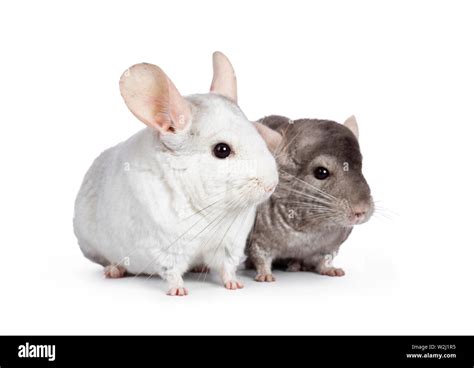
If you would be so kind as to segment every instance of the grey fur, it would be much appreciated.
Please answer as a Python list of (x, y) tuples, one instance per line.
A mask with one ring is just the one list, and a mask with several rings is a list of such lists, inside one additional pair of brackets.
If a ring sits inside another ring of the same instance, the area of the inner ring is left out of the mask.
[[(259, 206), (254, 228), (249, 237), (246, 251), (248, 256), (247, 266), (257, 268), (257, 281), (273, 281), (272, 266), (285, 266), (289, 271), (308, 270), (331, 276), (342, 276), (344, 272), (331, 266), (332, 259), (352, 231), (354, 219), (360, 216), (358, 223), (366, 222), (372, 214), (374, 207), (369, 187), (362, 173), (362, 158), (357, 138), (346, 126), (327, 120), (305, 119), (293, 121), (281, 116), (268, 116), (259, 122), (279, 132), (283, 137), (280, 147), (275, 153), (280, 172), (280, 182), (271, 199)], [(319, 180), (314, 177), (314, 169), (319, 166), (327, 167), (331, 173), (327, 180)], [(355, 208), (359, 211), (357, 216)]]

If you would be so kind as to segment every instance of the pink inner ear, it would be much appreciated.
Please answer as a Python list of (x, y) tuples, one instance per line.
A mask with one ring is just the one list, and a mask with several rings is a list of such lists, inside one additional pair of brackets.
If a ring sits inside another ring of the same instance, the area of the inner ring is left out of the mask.
[(148, 111), (150, 115), (147, 118), (147, 124), (154, 128), (158, 129), (167, 130), (171, 125), (171, 121), (170, 117), (168, 113), (169, 107), (168, 100), (169, 99), (165, 98), (166, 92), (160, 98), (153, 96), (144, 96), (144, 99), (146, 106), (144, 107), (145, 111)]
[(163, 132), (174, 132), (175, 130), (172, 124), (172, 122), (168, 114), (159, 112), (154, 116), (154, 120), (155, 124), (153, 127)]
[(267, 146), (272, 153), (275, 153), (280, 146), (283, 138), (281, 134), (274, 130), (262, 124), (257, 122), (258, 123), (254, 123), (255, 126), (267, 145)]
[(357, 121), (354, 115), (353, 115), (346, 119), (346, 121), (344, 123), (345, 126), (350, 129), (357, 139), (359, 138), (359, 131)]
[(125, 102), (131, 111), (136, 117), (147, 125), (163, 133), (172, 133), (184, 129), (191, 120), (191, 112), (189, 104), (179, 93), (174, 85), (160, 68), (151, 64), (138, 64), (131, 67), (122, 77), (120, 83), (121, 92)]
[(172, 123), (174, 130), (180, 131), (185, 129), (191, 122), (191, 108), (189, 102), (183, 97), (181, 95), (171, 80), (168, 79), (169, 93), (169, 101), (168, 114)]
[(229, 60), (223, 53), (219, 52), (215, 52), (213, 55), (213, 68), (214, 72), (212, 81), (210, 91), (220, 94), (228, 98), (237, 103), (237, 83), (235, 73), (233, 68)]

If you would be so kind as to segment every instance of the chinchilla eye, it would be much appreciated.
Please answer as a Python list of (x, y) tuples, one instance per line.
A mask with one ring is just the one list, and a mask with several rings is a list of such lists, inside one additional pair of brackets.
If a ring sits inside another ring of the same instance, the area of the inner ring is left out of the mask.
[(329, 177), (330, 173), (329, 170), (324, 167), (317, 167), (314, 172), (315, 177), (319, 180), (323, 180)]
[(228, 157), (230, 155), (231, 151), (231, 149), (229, 145), (225, 143), (219, 143), (214, 146), (214, 150), (213, 151), (215, 156), (220, 159), (224, 159)]

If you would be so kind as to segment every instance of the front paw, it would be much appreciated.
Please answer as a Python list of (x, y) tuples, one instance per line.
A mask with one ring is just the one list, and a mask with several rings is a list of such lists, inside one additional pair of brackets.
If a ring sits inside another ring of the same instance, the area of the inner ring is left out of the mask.
[(334, 277), (340, 277), (345, 275), (344, 269), (332, 267), (326, 267), (328, 268), (323, 268), (318, 271), (319, 274)]
[(256, 278), (255, 276), (255, 281), (260, 282), (273, 282), (276, 280), (273, 274), (269, 273), (267, 274), (257, 274)]
[(178, 287), (174, 288), (170, 288), (167, 293), (167, 295), (172, 296), (183, 296), (188, 295), (188, 291), (186, 288), (182, 287)]
[(225, 288), (229, 290), (234, 290), (241, 289), (244, 287), (243, 283), (237, 280), (229, 280), (231, 281), (226, 281), (224, 284)]

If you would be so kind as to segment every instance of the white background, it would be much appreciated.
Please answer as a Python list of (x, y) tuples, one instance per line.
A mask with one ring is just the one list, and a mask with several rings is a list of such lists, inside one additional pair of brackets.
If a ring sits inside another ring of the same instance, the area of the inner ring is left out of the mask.
[[(111, 2), (18, 1), (0, 4), (1, 69), (0, 92), (0, 148), (1, 152), (0, 211), (0, 334), (235, 334), (260, 333), (329, 334), (474, 334), (472, 192), (474, 101), (473, 11), (467, 1), (356, 1), (248, 1), (141, 1)], [(145, 61), (161, 65), (183, 94), (207, 91), (211, 78), (211, 53), (218, 49), (228, 54), (238, 75), (240, 105), (251, 120), (270, 114), (282, 114), (293, 118), (308, 117), (329, 118), (340, 122), (353, 113), (358, 118), (367, 179), (390, 219), (381, 216), (356, 229), (342, 248), (335, 264), (346, 268), (345, 278), (331, 278), (308, 273), (276, 273), (277, 283), (263, 285), (252, 281), (252, 271), (241, 276), (247, 288), (232, 292), (225, 290), (214, 277), (203, 282), (192, 276), (186, 278), (191, 295), (185, 298), (165, 297), (165, 283), (159, 279), (133, 278), (105, 280), (99, 267), (82, 257), (72, 231), (73, 202), (85, 171), (102, 150), (125, 139), (142, 127), (126, 108), (117, 89), (121, 72), (134, 63)]]

